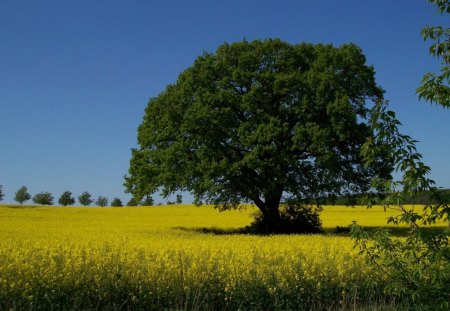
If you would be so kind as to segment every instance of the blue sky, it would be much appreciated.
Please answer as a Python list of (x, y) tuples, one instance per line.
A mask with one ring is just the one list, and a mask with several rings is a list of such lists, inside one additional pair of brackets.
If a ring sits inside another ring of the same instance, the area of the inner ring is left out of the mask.
[[(67, 189), (77, 196), (87, 190), (95, 197), (101, 195), (126, 201), (131, 197), (123, 192), (123, 176), (127, 173), (131, 148), (136, 146), (136, 131), (149, 98), (156, 96), (204, 51), (214, 51), (221, 43), (277, 37), (292, 43), (304, 42), (341, 44), (353, 42), (362, 48), (368, 63), (375, 67), (377, 81), (386, 91), (386, 97), (403, 124), (403, 131), (419, 141), (418, 147), (439, 186), (450, 187), (450, 122), (450, 110), (419, 101), (415, 92), (424, 73), (438, 69), (439, 62), (428, 55), (429, 42), (424, 42), (419, 33), (424, 25), (450, 25), (448, 17), (438, 15), (434, 7), (424, 0), (383, 0), (371, 1), (349, 0), (245, 0), (210, 1), (154, 0), (63, 1), (1, 0), (0, 8), (0, 182), (6, 195), (2, 203), (13, 203), (14, 192), (24, 184), (32, 194), (48, 190), (56, 199)], [(162, 198), (155, 196), (157, 202), (165, 202)]]

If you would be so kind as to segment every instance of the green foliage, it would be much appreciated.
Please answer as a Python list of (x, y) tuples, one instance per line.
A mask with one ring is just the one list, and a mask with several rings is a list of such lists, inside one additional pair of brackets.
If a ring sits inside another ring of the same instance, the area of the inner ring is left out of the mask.
[(22, 205), (25, 202), (31, 199), (31, 195), (28, 192), (28, 190), (26, 186), (23, 186), (15, 193), (14, 200)]
[(111, 202), (111, 206), (116, 207), (122, 207), (123, 205), (123, 204), (120, 198), (115, 197)]
[[(441, 26), (425, 26), (422, 31), (422, 35), (425, 40), (432, 40), (435, 42), (430, 47), (429, 51), (431, 55), (441, 60), (441, 68), (439, 73), (426, 73), (421, 82), (421, 86), (417, 89), (418, 97), (430, 102), (439, 104), (445, 107), (450, 107), (450, 28), (446, 28)], [(437, 6), (439, 14), (446, 14), (450, 13), (450, 0), (427, 0), (436, 6)]]
[(73, 205), (75, 203), (75, 199), (76, 198), (72, 197), (72, 193), (69, 191), (65, 191), (58, 200), (58, 203), (63, 206)]
[(53, 201), (54, 199), (50, 192), (41, 192), (39, 193), (34, 195), (32, 199), (32, 200), (35, 204), (44, 205), (53, 205)]
[(5, 194), (3, 192), (3, 187), (4, 186), (0, 185), (0, 201), (2, 201), (4, 197)]
[[(420, 308), (449, 310), (450, 303), (450, 227), (440, 232), (425, 231), (426, 227), (441, 220), (449, 221), (450, 209), (449, 205), (450, 193), (436, 189), (434, 181), (427, 178), (430, 168), (423, 163), (421, 154), (417, 152), (414, 139), (400, 133), (398, 127), (400, 123), (393, 112), (387, 110), (386, 103), (379, 102), (372, 111), (371, 127), (375, 130), (377, 140), (368, 142), (363, 148), (365, 159), (370, 163), (372, 153), (378, 148), (377, 143), (391, 146), (390, 157), (402, 177), (399, 181), (387, 180), (382, 178), (373, 180), (377, 185), (384, 188), (387, 195), (383, 203), (389, 208), (391, 204), (396, 204), (400, 214), (396, 217), (390, 217), (388, 222), (396, 224), (407, 223), (412, 228), (406, 240), (393, 239), (387, 230), (380, 230), (371, 236), (357, 227), (354, 228), (354, 235), (363, 254), (385, 274), (390, 277), (391, 285), (385, 289), (396, 295), (409, 297)], [(418, 97), (450, 108), (450, 28), (426, 26), (422, 31), (423, 39), (436, 41), (430, 46), (430, 54), (441, 60), (441, 69), (439, 73), (428, 73), (424, 75), (421, 86), (417, 89)], [(425, 196), (430, 199), (422, 214), (406, 209), (403, 205), (408, 198), (417, 198)], [(436, 5), (440, 14), (450, 13), (450, 0), (428, 0), (432, 4)]]
[(127, 202), (126, 206), (138, 206), (138, 202), (133, 198), (132, 198)]
[(86, 206), (90, 205), (93, 201), (93, 199), (91, 199), (91, 194), (88, 192), (86, 191), (82, 193), (78, 198), (79, 203), (85, 206)]
[(177, 194), (176, 197), (176, 204), (182, 204), (183, 200), (183, 198), (181, 194)]
[(373, 67), (365, 65), (365, 58), (360, 49), (351, 43), (337, 48), (330, 45), (291, 44), (277, 40), (265, 40), (221, 45), (215, 53), (205, 53), (196, 59), (193, 65), (181, 73), (176, 83), (167, 87), (164, 92), (149, 101), (143, 121), (138, 130), (138, 141), (140, 148), (132, 150), (129, 173), (125, 180), (126, 189), (138, 200), (161, 189), (164, 196), (187, 190), (193, 193), (196, 204), (207, 202), (223, 209), (235, 208), (243, 202), (252, 202), (260, 209), (266, 224), (277, 226), (280, 219), (279, 206), (281, 199), (310, 200), (332, 194), (367, 192), (373, 175), (389, 175), (391, 169), (387, 161), (379, 161), (370, 167), (363, 166), (359, 150), (362, 145), (372, 134), (366, 120), (367, 111), (366, 102), (382, 98), (382, 89), (375, 83)]
[(101, 196), (99, 196), (95, 202), (96, 205), (102, 207), (104, 207), (108, 205), (108, 198)]
[(320, 219), (320, 215), (321, 207), (319, 206), (307, 205), (296, 202), (288, 202), (290, 203), (280, 205), (280, 220), (276, 228), (268, 227), (261, 213), (257, 214), (253, 223), (244, 231), (248, 232), (263, 233), (299, 233), (322, 233), (322, 223)]
[[(353, 234), (361, 253), (365, 255), (370, 262), (379, 268), (379, 272), (389, 277), (389, 285), (385, 289), (392, 294), (410, 299), (420, 308), (431, 306), (435, 309), (448, 310), (450, 299), (450, 246), (449, 242), (450, 234), (449, 228), (437, 231), (426, 230), (428, 225), (434, 224), (438, 220), (448, 221), (450, 213), (449, 200), (449, 195), (435, 188), (434, 181), (427, 178), (430, 168), (423, 163), (421, 154), (417, 152), (414, 139), (399, 132), (400, 123), (396, 118), (395, 113), (387, 110), (387, 102), (378, 102), (372, 110), (371, 125), (376, 134), (375, 139), (367, 142), (362, 149), (363, 155), (369, 164), (372, 160), (372, 154), (379, 148), (387, 145), (391, 147), (389, 157), (395, 164), (396, 171), (401, 175), (401, 180), (378, 178), (374, 179), (375, 187), (383, 187), (386, 195), (381, 201), (368, 203), (382, 204), (387, 208), (395, 208), (400, 212), (397, 216), (389, 218), (389, 222), (395, 224), (407, 223), (410, 227), (409, 235), (403, 240), (393, 238), (388, 230), (378, 230), (373, 234), (369, 234), (357, 226), (353, 227)], [(424, 193), (430, 194), (434, 203), (428, 204), (425, 208), (423, 213), (408, 209), (404, 207), (405, 198), (419, 196)]]
[(154, 205), (154, 201), (152, 197), (153, 196), (147, 195), (146, 195), (142, 201), (141, 204), (143, 206), (152, 206)]
[[(413, 196), (404, 196), (405, 204), (414, 204), (427, 205), (439, 203), (436, 199), (437, 194), (438, 195), (446, 195), (446, 196), (450, 195), (450, 189), (432, 189), (434, 190), (430, 190), (424, 191)], [(440, 193), (438, 194), (434, 193), (436, 192)]]
[[(319, 199), (320, 204), (325, 205), (344, 205), (349, 206), (366, 205), (368, 201), (375, 199), (379, 199), (384, 196), (380, 193), (371, 193), (367, 194), (352, 194), (341, 196), (331, 196)], [(438, 191), (441, 195), (450, 195), (450, 189), (434, 189), (433, 191), (425, 190), (419, 193), (412, 195), (402, 195), (402, 200), (405, 205), (427, 205), (431, 204), (438, 203), (435, 199), (436, 195), (432, 193)], [(312, 203), (317, 203), (315, 202), (309, 202)]]

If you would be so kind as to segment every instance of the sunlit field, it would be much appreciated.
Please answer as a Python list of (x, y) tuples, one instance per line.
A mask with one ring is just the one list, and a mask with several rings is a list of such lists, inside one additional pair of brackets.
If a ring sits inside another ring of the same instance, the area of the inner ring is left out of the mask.
[(0, 310), (12, 309), (131, 309), (154, 310), (168, 309), (197, 310), (308, 310), (395, 309), (401, 305), (383, 294), (384, 276), (369, 268), (353, 247), (353, 242), (342, 228), (346, 228), (353, 222), (366, 226), (386, 226), (386, 218), (393, 212), (384, 212), (383, 208), (347, 207), (325, 207), (322, 216), (325, 233), (318, 235), (295, 235), (261, 236), (235, 233), (252, 222), (253, 208), (224, 212), (220, 212), (210, 207), (198, 207), (186, 205), (171, 205), (156, 207), (98, 208), (90, 207), (0, 207)]

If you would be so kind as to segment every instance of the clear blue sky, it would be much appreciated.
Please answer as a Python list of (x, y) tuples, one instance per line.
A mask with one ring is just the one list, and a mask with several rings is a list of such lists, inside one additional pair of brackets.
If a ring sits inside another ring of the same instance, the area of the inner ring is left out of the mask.
[(136, 131), (149, 98), (157, 95), (204, 51), (214, 51), (221, 43), (277, 37), (292, 43), (304, 42), (341, 44), (352, 42), (363, 48), (368, 64), (375, 66), (377, 81), (386, 91), (386, 97), (404, 125), (403, 131), (419, 141), (419, 150), (433, 170), (431, 177), (437, 181), (439, 186), (450, 187), (450, 110), (419, 101), (415, 93), (424, 72), (436, 70), (439, 62), (428, 55), (429, 42), (424, 42), (420, 35), (422, 26), (438, 24), (450, 26), (449, 18), (437, 15), (434, 7), (425, 0), (383, 0), (371, 1), (349, 0), (247, 0), (207, 1), (159, 0), (49, 1), (0, 0), (0, 182), (6, 195), (3, 203), (13, 203), (14, 192), (21, 186), (26, 184), (31, 194), (49, 190), (56, 199), (67, 189), (76, 196), (86, 190), (94, 196), (120, 197), (125, 203), (130, 197), (124, 193), (123, 176), (127, 173), (131, 148), (136, 146)]

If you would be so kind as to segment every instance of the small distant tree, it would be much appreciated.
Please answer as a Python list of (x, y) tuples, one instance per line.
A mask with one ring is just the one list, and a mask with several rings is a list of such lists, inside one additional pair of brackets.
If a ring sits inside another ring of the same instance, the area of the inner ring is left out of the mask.
[(31, 199), (31, 195), (28, 192), (28, 190), (26, 186), (23, 186), (15, 193), (14, 200), (22, 205), (25, 202)]
[(53, 205), (53, 201), (54, 199), (50, 192), (41, 192), (39, 193), (34, 195), (32, 199), (32, 200), (35, 204), (42, 205)]
[(136, 198), (132, 198), (127, 202), (126, 206), (138, 206), (138, 202), (134, 199)]
[(72, 205), (75, 203), (75, 199), (76, 198), (72, 197), (72, 193), (69, 191), (65, 191), (61, 196), (58, 201), (59, 204), (63, 206)]
[(0, 201), (2, 201), (4, 196), (3, 189), (2, 190), (3, 186), (1, 184), (0, 186)]
[(117, 198), (114, 198), (111, 202), (111, 206), (116, 207), (122, 207), (123, 205), (122, 201), (120, 200), (122, 199), (115, 197)]
[(81, 205), (86, 206), (90, 205), (93, 201), (91, 198), (91, 194), (89, 192), (85, 191), (79, 197), (78, 195), (78, 200)]
[(152, 197), (150, 195), (146, 195), (144, 199), (141, 204), (143, 206), (152, 206), (154, 205), (154, 201)]
[(181, 194), (177, 194), (176, 197), (176, 204), (182, 204), (183, 199)]
[(96, 205), (102, 207), (104, 207), (108, 205), (108, 198), (101, 196), (99, 196), (95, 202)]

